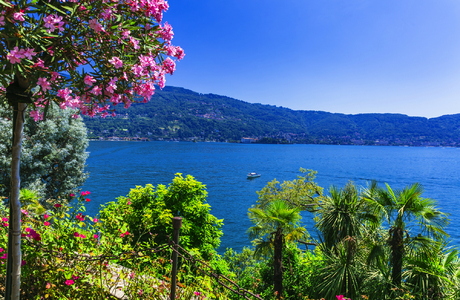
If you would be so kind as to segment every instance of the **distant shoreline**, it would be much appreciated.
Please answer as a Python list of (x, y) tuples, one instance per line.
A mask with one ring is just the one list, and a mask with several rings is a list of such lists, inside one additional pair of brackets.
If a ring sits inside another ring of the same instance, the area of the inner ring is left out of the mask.
[(205, 141), (179, 140), (169, 140), (147, 139), (142, 140), (134, 139), (87, 139), (91, 142), (170, 142), (193, 143), (231, 143), (236, 144), (269, 145), (325, 145), (348, 146), (377, 146), (400, 147), (409, 147), (432, 148), (460, 148), (460, 147), (444, 145), (408, 145), (376, 144), (353, 144), (317, 143), (264, 143), (244, 143), (237, 141)]

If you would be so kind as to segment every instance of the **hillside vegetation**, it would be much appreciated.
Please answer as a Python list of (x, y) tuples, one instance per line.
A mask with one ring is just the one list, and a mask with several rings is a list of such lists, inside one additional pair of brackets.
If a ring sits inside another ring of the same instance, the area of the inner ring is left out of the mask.
[(144, 137), (152, 140), (161, 139), (190, 140), (239, 141), (243, 137), (268, 138), (295, 143), (379, 145), (440, 146), (457, 146), (460, 142), (460, 114), (440, 116), (436, 118), (412, 117), (401, 114), (362, 114), (350, 115), (317, 111), (297, 111), (282, 107), (259, 104), (253, 104), (223, 96), (211, 94), (202, 94), (178, 87), (166, 87), (162, 90), (158, 90), (149, 103), (135, 103), (128, 110), (120, 106), (115, 107), (117, 116), (104, 118), (85, 118), (90, 138), (127, 137)]

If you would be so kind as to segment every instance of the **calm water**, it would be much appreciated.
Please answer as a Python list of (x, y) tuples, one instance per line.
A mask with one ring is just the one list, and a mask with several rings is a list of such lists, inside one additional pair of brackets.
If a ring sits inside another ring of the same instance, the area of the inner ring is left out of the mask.
[[(137, 185), (154, 184), (169, 184), (177, 173), (190, 174), (207, 186), (208, 202), (211, 206), (211, 213), (220, 219), (224, 219), (223, 235), (220, 251), (228, 247), (238, 250), (250, 244), (245, 232), (251, 225), (247, 215), (247, 209), (257, 201), (257, 191), (263, 188), (267, 182), (275, 178), (280, 182), (295, 179), (301, 167), (318, 171), (316, 183), (325, 188), (334, 185), (341, 187), (351, 180), (359, 186), (366, 186), (367, 182), (373, 179), (387, 183), (393, 188), (400, 188), (419, 181), (425, 188), (424, 196), (438, 200), (439, 206), (443, 212), (450, 213), (451, 223), (447, 230), (454, 244), (460, 245), (460, 217), (458, 213), (460, 201), (460, 148), (434, 148), (320, 145), (269, 145), (209, 143), (145, 142), (90, 142), (87, 169), (91, 174), (83, 189), (91, 191), (91, 201), (87, 207), (88, 214), (96, 215), (100, 205), (114, 200), (121, 195), (126, 196), (130, 189)], [(312, 214), (304, 213), (302, 222), (313, 233)], [(246, 174), (252, 171), (262, 173), (262, 177), (252, 180), (246, 180)]]

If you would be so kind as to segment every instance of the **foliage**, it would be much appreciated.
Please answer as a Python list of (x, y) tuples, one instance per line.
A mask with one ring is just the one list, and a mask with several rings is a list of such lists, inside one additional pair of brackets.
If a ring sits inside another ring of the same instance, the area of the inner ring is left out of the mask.
[(299, 168), (302, 175), (298, 175), (297, 178), (291, 181), (285, 181), (281, 184), (275, 179), (270, 182), (261, 190), (256, 192), (258, 193), (257, 207), (264, 208), (276, 200), (281, 200), (286, 202), (295, 207), (297, 207), (301, 210), (315, 211), (318, 207), (318, 205), (323, 198), (322, 193), (323, 189), (317, 185), (314, 181), (317, 172), (312, 170), (306, 170), (303, 168)]
[[(448, 235), (443, 231), (448, 222), (446, 215), (437, 209), (435, 200), (426, 198), (422, 198), (423, 188), (420, 184), (416, 183), (401, 190), (394, 190), (386, 183), (386, 189), (381, 188), (379, 189), (374, 185), (366, 194), (366, 200), (373, 209), (375, 214), (386, 219), (390, 226), (388, 243), (391, 250), (392, 284), (397, 287), (401, 287), (403, 263), (406, 245), (419, 239), (411, 239), (410, 236), (416, 234), (414, 230), (406, 230), (406, 226), (410, 226), (412, 218), (416, 220), (419, 226), (418, 235), (438, 240), (442, 239)], [(371, 191), (375, 189), (377, 193)], [(367, 195), (373, 195), (368, 197)]]
[[(85, 163), (87, 156), (86, 150), (88, 146), (85, 126), (81, 119), (75, 119), (71, 117), (75, 112), (74, 110), (61, 110), (54, 106), (48, 110), (47, 121), (35, 122), (33, 118), (27, 116), (24, 131), (25, 138), (22, 145), (21, 162), (21, 179), (22, 187), (37, 192), (42, 200), (52, 198), (64, 197), (72, 193), (76, 193), (77, 188), (83, 185), (88, 176), (84, 171)], [(10, 197), (10, 183), (12, 144), (12, 112), (1, 107), (0, 109), (0, 196)]]
[(223, 221), (210, 214), (210, 205), (206, 203), (207, 192), (204, 185), (196, 180), (189, 174), (184, 178), (179, 172), (169, 186), (159, 185), (155, 188), (151, 185), (133, 188), (127, 197), (119, 197), (117, 201), (106, 204), (101, 212), (101, 218), (108, 228), (115, 232), (122, 222), (126, 222), (129, 230), (133, 235), (135, 241), (145, 242), (155, 235), (155, 242), (159, 244), (167, 243), (169, 234), (172, 240), (172, 217), (179, 216), (183, 218), (180, 236), (180, 243), (182, 247), (195, 253), (199, 253), (205, 258), (209, 259), (219, 245), (222, 234), (221, 228)]
[[(115, 105), (122, 103), (128, 108), (136, 95), (148, 100), (155, 90), (154, 83), (164, 87), (165, 74), (172, 74), (175, 69), (175, 63), (169, 56), (182, 59), (184, 55), (182, 48), (170, 45), (173, 34), (170, 24), (161, 24), (163, 13), (169, 6), (165, 0), (150, 0), (141, 4), (119, 1), (85, 1), (81, 2), (55, 1), (7, 1), (0, 2), (0, 82), (3, 87), (9, 86), (15, 74), (15, 84), (28, 91), (38, 86), (38, 90), (30, 96), (35, 107), (46, 106), (52, 101), (58, 103), (61, 109), (69, 107), (78, 109), (85, 115), (107, 114), (110, 107), (108, 103)], [(41, 114), (36, 111), (32, 113), (36, 119), (43, 118)]]
[[(82, 192), (77, 198), (73, 194), (66, 200), (48, 200), (49, 210), (37, 208), (31, 198), (32, 193), (23, 190), (23, 195), (29, 199), (22, 212), (23, 260), (22, 272), (24, 277), (24, 284), (21, 293), (23, 299), (116, 299), (108, 292), (118, 290), (123, 293), (130, 299), (163, 299), (169, 295), (170, 289), (171, 267), (170, 260), (172, 251), (168, 248), (164, 249), (156, 255), (152, 255), (147, 249), (155, 249), (159, 246), (154, 242), (152, 237), (141, 244), (134, 242), (134, 236), (128, 230), (128, 225), (125, 221), (120, 223), (119, 231), (113, 231), (102, 222), (100, 218), (85, 215), (84, 203), (88, 201), (89, 192)], [(198, 295), (213, 298), (227, 299), (227, 292), (208, 277), (197, 272), (187, 261), (183, 261), (178, 274), (178, 299), (190, 299)], [(3, 207), (0, 211), (1, 226), (0, 233), (0, 259), (3, 263), (8, 255), (4, 252), (7, 242), (8, 210)], [(5, 273), (6, 264), (0, 264), (1, 274)]]
[(277, 235), (281, 235), (283, 240), (292, 241), (306, 240), (308, 233), (304, 227), (299, 227), (299, 222), (301, 218), (299, 209), (291, 207), (282, 200), (276, 200), (264, 208), (256, 207), (249, 208), (248, 216), (254, 225), (248, 229), (249, 238), (253, 239), (253, 244), (256, 248), (254, 255), (257, 257), (262, 256), (271, 256), (275, 247), (275, 242)]

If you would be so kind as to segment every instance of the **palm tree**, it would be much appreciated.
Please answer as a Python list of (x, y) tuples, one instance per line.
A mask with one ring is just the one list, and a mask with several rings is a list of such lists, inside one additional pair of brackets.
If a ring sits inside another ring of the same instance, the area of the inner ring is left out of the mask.
[(365, 225), (379, 223), (378, 219), (375, 215), (371, 214), (367, 206), (367, 202), (363, 200), (353, 183), (349, 182), (342, 190), (332, 186), (329, 191), (329, 195), (322, 202), (320, 208), (317, 213), (319, 220), (315, 226), (321, 232), (320, 237), (322, 241), (320, 248), (325, 256), (326, 263), (325, 267), (321, 269), (321, 278), (319, 283), (319, 287), (323, 294), (330, 298), (337, 294), (356, 295), (362, 275), (361, 268), (363, 262), (356, 259), (356, 255), (359, 253), (358, 248), (363, 246), (362, 239), (366, 236), (376, 227), (375, 225), (366, 227)]
[(405, 279), (405, 283), (413, 290), (421, 295), (422, 299), (439, 299), (454, 298), (458, 299), (458, 295), (454, 294), (455, 287), (458, 287), (458, 282), (460, 270), (459, 265), (458, 250), (454, 249), (449, 249), (447, 240), (439, 241), (434, 241), (428, 238), (416, 236), (411, 244), (408, 253), (406, 269), (403, 273)]
[(283, 279), (282, 256), (283, 245), (285, 241), (296, 241), (301, 239), (306, 235), (306, 230), (302, 227), (298, 227), (298, 223), (301, 218), (300, 213), (300, 209), (295, 207), (290, 207), (285, 201), (279, 200), (275, 200), (263, 208), (257, 207), (249, 208), (248, 216), (254, 225), (247, 230), (251, 239), (254, 239), (253, 243), (256, 247), (255, 254), (257, 256), (272, 254), (273, 249), (274, 267), (274, 290), (277, 294), (278, 299), (282, 298), (283, 288)]
[(384, 217), (390, 226), (389, 231), (389, 239), (388, 243), (390, 247), (391, 257), (390, 264), (392, 268), (392, 284), (397, 287), (401, 286), (402, 271), (405, 248), (404, 244), (410, 241), (410, 232), (406, 230), (406, 225), (410, 223), (413, 219), (417, 220), (420, 226), (420, 230), (419, 234), (438, 239), (448, 235), (442, 229), (447, 225), (448, 221), (445, 215), (436, 208), (436, 202), (428, 198), (422, 198), (423, 188), (421, 184), (416, 183), (406, 187), (402, 190), (394, 190), (386, 183), (386, 190), (381, 188), (367, 191), (365, 199), (373, 208), (375, 214)]

